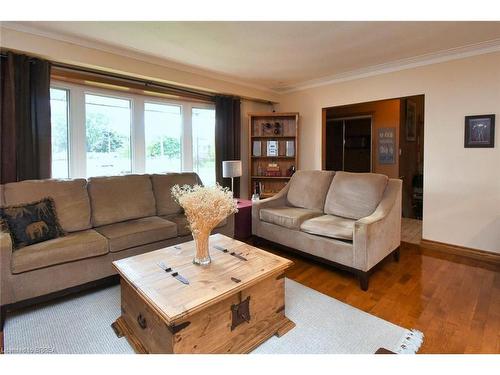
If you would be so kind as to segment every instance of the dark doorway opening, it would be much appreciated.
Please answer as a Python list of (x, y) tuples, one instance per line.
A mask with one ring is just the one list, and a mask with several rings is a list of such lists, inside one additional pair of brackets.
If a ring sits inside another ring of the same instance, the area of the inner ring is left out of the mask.
[(322, 157), (322, 168), (328, 170), (339, 170), (355, 172), (371, 172), (385, 174), (391, 178), (399, 178), (403, 180), (403, 217), (418, 219), (422, 219), (423, 195), (424, 104), (424, 95), (389, 99), (327, 108), (323, 108)]
[(371, 131), (372, 121), (370, 116), (363, 117), (358, 117), (337, 119), (333, 119), (326, 129), (326, 136), (327, 148), (331, 150), (326, 157), (326, 170), (339, 170), (353, 172), (371, 172)]

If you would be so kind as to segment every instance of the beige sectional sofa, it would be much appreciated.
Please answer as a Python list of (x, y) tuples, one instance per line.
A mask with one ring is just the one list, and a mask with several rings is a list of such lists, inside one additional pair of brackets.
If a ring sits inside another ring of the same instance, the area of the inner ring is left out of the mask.
[[(182, 209), (171, 199), (170, 188), (176, 184), (202, 184), (196, 173), (170, 173), (172, 174), (133, 175), (64, 180), (33, 180), (7, 184), (0, 186), (0, 205), (9, 206), (32, 202), (45, 197), (52, 197), (61, 227), (67, 232), (66, 236), (28, 246), (13, 251), (10, 235), (0, 232), (0, 301), (3, 321), (7, 310), (36, 298), (115, 275), (112, 261), (188, 241), (192, 239)], [(234, 219), (232, 215), (214, 230), (232, 237), (234, 232)]]
[(324, 171), (297, 171), (283, 190), (273, 197), (256, 202), (252, 207), (252, 231), (255, 236), (283, 245), (302, 254), (356, 273), (360, 279), (361, 288), (367, 291), (369, 275), (374, 266), (392, 252), (398, 259), (401, 236), (401, 201), (402, 181), (397, 179), (389, 179), (384, 175), (368, 173), (355, 173)]

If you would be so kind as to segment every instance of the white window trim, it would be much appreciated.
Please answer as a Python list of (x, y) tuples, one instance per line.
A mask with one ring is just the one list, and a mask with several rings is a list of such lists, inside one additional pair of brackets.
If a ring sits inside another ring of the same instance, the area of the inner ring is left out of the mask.
[(98, 88), (52, 80), (50, 86), (51, 88), (68, 90), (69, 105), (68, 116), (68, 148), (69, 178), (86, 178), (86, 150), (85, 107), (85, 94), (105, 95), (111, 97), (131, 101), (131, 127), (130, 131), (131, 141), (131, 167), (132, 173), (142, 174), (146, 172), (145, 131), (144, 102), (171, 105), (181, 106), (182, 125), (181, 146), (181, 170), (189, 172), (193, 170), (192, 120), (192, 108), (207, 109), (215, 109), (215, 105), (208, 103), (203, 103), (153, 97), (142, 95), (121, 93), (121, 91)]
[(66, 110), (67, 130), (67, 157), (68, 161), (67, 172), (68, 176), (72, 175), (71, 165), (71, 161), (72, 157), (71, 152), (73, 144), (71, 128), (71, 121), (72, 121), (70, 112), (71, 104), (72, 97), (70, 89), (60, 84), (54, 85), (50, 84), (50, 89), (62, 90), (66, 91), (66, 100), (67, 106)]

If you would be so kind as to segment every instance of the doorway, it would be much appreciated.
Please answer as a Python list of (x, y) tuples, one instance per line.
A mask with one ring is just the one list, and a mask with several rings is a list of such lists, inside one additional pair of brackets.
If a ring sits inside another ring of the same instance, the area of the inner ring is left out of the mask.
[(421, 227), (423, 200), (424, 105), (425, 99), (424, 94), (413, 96), (325, 108), (323, 110), (322, 157), (322, 169), (339, 171), (362, 172), (369, 172), (385, 174), (390, 178), (399, 178), (403, 180), (402, 203), (402, 216), (411, 220), (418, 220), (417, 224)]
[(327, 148), (332, 151), (327, 154), (326, 163), (326, 170), (337, 170), (352, 172), (371, 172), (371, 143), (372, 121), (371, 116), (362, 116), (360, 117), (352, 117), (337, 119), (332, 119), (330, 126), (327, 126), (326, 135)]

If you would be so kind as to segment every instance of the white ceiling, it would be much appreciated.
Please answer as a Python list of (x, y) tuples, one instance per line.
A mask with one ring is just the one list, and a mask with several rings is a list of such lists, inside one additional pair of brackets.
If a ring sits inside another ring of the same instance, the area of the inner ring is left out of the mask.
[(500, 22), (23, 22), (17, 23), (62, 38), (74, 38), (78, 41), (97, 43), (96, 47), (102, 46), (124, 49), (182, 64), (192, 69), (199, 69), (206, 74), (215, 74), (245, 83), (281, 91), (316, 82), (387, 66), (434, 58), (441, 55), (500, 45)]

